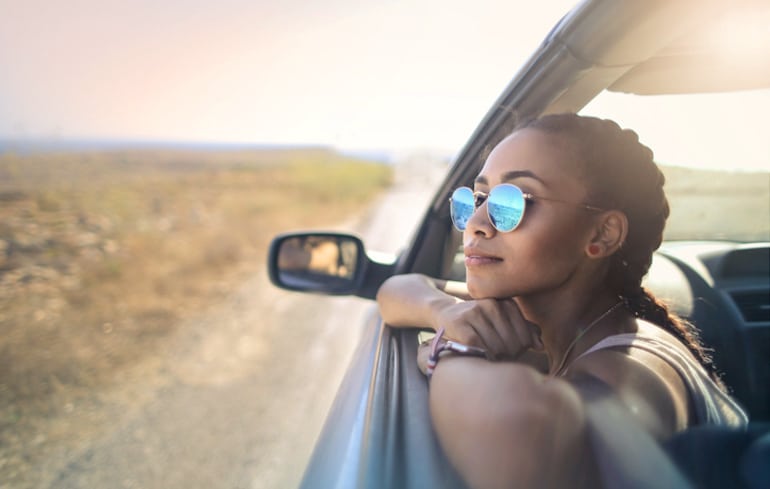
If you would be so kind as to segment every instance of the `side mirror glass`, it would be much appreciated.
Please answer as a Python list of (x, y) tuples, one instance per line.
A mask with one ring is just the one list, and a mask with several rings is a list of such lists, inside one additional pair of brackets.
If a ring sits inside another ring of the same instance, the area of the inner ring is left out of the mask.
[(352, 235), (332, 233), (295, 233), (274, 238), (269, 255), (269, 267), (270, 277), (275, 285), (287, 289), (338, 295), (356, 293), (365, 272), (366, 262), (363, 244), (360, 239)]

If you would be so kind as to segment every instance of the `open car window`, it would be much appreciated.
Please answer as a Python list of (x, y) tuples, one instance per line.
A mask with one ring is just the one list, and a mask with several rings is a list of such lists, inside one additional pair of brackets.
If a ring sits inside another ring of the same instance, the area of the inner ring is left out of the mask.
[(722, 240), (743, 242), (770, 241), (770, 150), (767, 144), (765, 120), (770, 107), (770, 89), (725, 93), (662, 95), (658, 96), (603, 92), (580, 113), (616, 120), (621, 126), (632, 128), (638, 133), (641, 141), (653, 149), (656, 161), (661, 167), (667, 180), (665, 187), (671, 209), (663, 240)]

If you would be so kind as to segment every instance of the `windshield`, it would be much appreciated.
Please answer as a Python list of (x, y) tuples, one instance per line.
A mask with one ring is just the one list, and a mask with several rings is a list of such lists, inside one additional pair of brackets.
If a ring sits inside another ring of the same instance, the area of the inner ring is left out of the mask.
[(770, 89), (732, 93), (643, 96), (604, 92), (583, 109), (582, 113), (612, 119), (638, 133), (641, 141), (653, 149), (657, 161), (666, 176), (666, 190), (672, 211), (664, 235), (664, 240), (687, 240), (714, 239), (736, 241), (770, 241), (770, 151), (765, 132), (765, 119), (770, 110)]

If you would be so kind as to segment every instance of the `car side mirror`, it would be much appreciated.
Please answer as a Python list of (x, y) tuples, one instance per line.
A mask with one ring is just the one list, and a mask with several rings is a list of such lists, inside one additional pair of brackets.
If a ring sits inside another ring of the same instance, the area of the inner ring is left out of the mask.
[(312, 232), (310, 233), (293, 233), (277, 236), (271, 244), (268, 259), (268, 268), (271, 281), (277, 286), (285, 289), (335, 295), (356, 294), (361, 287), (369, 260), (366, 256), (363, 243), (358, 237), (349, 234)]

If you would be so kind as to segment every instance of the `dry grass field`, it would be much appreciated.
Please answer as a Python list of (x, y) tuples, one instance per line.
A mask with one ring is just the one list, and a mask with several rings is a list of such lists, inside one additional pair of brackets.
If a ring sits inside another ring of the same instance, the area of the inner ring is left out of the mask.
[(667, 181), (665, 187), (670, 202), (671, 212), (664, 235), (667, 240), (718, 239), (741, 241), (770, 241), (770, 172), (725, 172), (698, 170), (679, 167), (663, 167)]
[(336, 226), (356, 213), (392, 182), (391, 167), (349, 158), (324, 149), (245, 151), (169, 151), (141, 150), (95, 153), (0, 155), (0, 404), (0, 473), (4, 464), (2, 453), (13, 446), (38, 419), (65, 413), (78, 398), (111, 383), (122, 368), (152, 354), (185, 316), (192, 314), (221, 297), (237, 279), (256, 272), (264, 262), (267, 243), (275, 233), (296, 228)]

